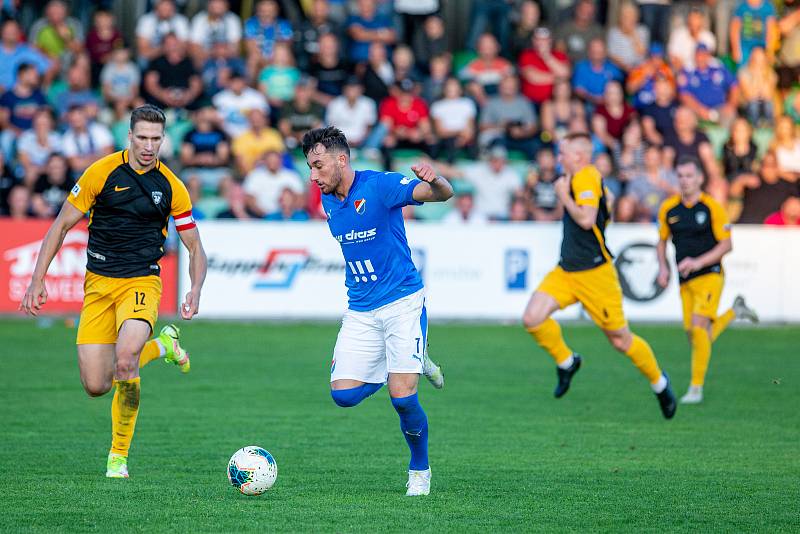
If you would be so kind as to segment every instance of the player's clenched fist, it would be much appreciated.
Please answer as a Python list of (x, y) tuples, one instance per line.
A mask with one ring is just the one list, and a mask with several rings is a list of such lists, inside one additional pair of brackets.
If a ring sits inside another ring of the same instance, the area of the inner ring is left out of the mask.
[(437, 177), (436, 173), (432, 166), (426, 163), (420, 163), (411, 167), (411, 169), (414, 173), (419, 179), (429, 183), (434, 181)]

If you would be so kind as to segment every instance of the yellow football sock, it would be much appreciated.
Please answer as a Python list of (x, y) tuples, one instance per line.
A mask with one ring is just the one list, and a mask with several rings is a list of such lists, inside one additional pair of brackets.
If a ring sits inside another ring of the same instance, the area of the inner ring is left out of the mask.
[(152, 361), (164, 355), (166, 352), (157, 338), (154, 338), (145, 343), (139, 358), (139, 368), (143, 367)]
[(652, 349), (648, 343), (642, 338), (632, 333), (632, 342), (629, 348), (625, 353), (644, 376), (649, 380), (651, 384), (656, 384), (660, 379), (662, 374)]
[(526, 329), (530, 334), (541, 347), (553, 357), (557, 365), (568, 359), (573, 353), (566, 344), (563, 338), (559, 324), (553, 318), (548, 318), (538, 326)]
[(724, 313), (716, 318), (713, 322), (711, 334), (711, 342), (713, 343), (735, 318), (735, 313), (732, 309), (730, 309)]
[(133, 437), (139, 407), (140, 395), (140, 377), (128, 380), (114, 380), (116, 388), (112, 402), (112, 444), (110, 452), (127, 457), (129, 448)]
[(691, 386), (703, 386), (706, 373), (711, 355), (711, 341), (707, 329), (697, 326), (693, 326), (691, 331), (692, 333), (692, 339), (691, 344), (692, 348), (691, 365)]

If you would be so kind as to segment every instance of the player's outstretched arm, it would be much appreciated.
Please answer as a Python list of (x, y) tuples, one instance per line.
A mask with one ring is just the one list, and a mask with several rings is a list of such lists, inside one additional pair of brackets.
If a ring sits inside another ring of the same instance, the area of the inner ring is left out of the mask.
[(30, 315), (36, 316), (41, 308), (47, 302), (47, 294), (44, 281), (49, 266), (61, 246), (68, 231), (85, 216), (82, 212), (70, 203), (65, 201), (61, 210), (45, 236), (38, 255), (31, 281), (20, 304), (19, 309)]
[(416, 185), (413, 192), (413, 199), (418, 202), (440, 202), (445, 201), (453, 196), (453, 189), (450, 183), (446, 179), (441, 176), (437, 175), (432, 166), (425, 163), (412, 166), (411, 168), (414, 173), (422, 182)]
[(185, 320), (189, 320), (198, 313), (200, 295), (207, 271), (207, 258), (200, 237), (198, 229), (195, 227), (183, 231), (179, 231), (179, 236), (190, 256), (189, 267), (189, 271), (191, 283), (191, 290), (186, 294), (185, 299), (181, 306), (181, 317)]
[(667, 240), (659, 240), (656, 249), (659, 266), (659, 270), (657, 278), (657, 282), (661, 288), (666, 288), (669, 282), (670, 274), (670, 269), (667, 260), (666, 254)]

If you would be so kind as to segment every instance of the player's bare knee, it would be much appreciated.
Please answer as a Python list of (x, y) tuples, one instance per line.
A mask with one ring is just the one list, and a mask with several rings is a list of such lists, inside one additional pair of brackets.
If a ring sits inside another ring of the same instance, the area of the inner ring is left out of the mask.
[(546, 315), (539, 310), (526, 310), (523, 314), (522, 320), (523, 324), (526, 329), (535, 328), (545, 321)]
[(110, 380), (100, 379), (88, 379), (82, 378), (82, 384), (86, 392), (89, 397), (97, 397), (102, 396), (109, 392), (112, 386), (112, 382)]
[(123, 352), (117, 352), (117, 359), (115, 369), (115, 376), (120, 379), (126, 379), (133, 378), (138, 370), (138, 355), (127, 351)]
[(631, 333), (626, 331), (627, 332), (621, 332), (607, 333), (607, 336), (612, 346), (618, 351), (624, 353), (629, 349), (632, 342), (632, 337)]

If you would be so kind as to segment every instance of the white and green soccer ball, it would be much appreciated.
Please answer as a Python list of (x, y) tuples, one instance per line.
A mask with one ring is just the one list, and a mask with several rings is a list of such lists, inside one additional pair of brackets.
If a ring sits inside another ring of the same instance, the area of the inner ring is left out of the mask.
[(246, 446), (235, 452), (229, 461), (227, 470), (228, 478), (232, 486), (238, 489), (243, 495), (259, 495), (265, 492), (273, 486), (277, 477), (277, 465), (275, 460), (269, 452), (258, 446)]

